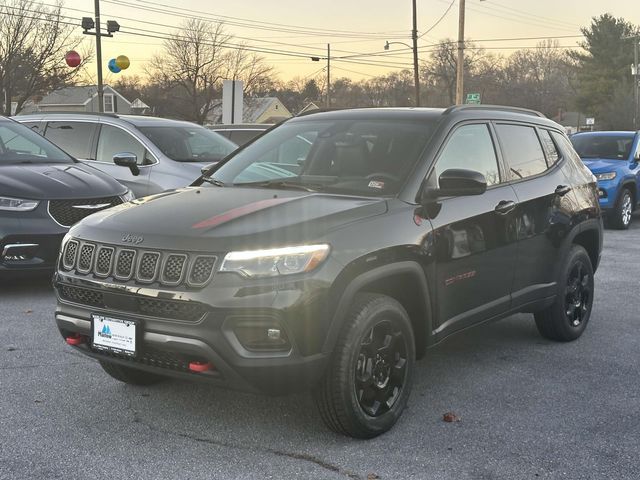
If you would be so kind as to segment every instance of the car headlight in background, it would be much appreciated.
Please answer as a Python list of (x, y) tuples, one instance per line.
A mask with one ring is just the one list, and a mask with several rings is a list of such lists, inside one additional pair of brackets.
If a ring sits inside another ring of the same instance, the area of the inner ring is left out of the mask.
[(39, 201), (6, 197), (0, 197), (0, 210), (9, 211), (31, 211), (37, 208)]
[(135, 199), (135, 197), (132, 191), (131, 190), (127, 190), (127, 192), (123, 195), (120, 197), (123, 202), (126, 203)]
[(598, 181), (607, 180), (611, 180), (615, 178), (616, 178), (616, 172), (608, 172), (604, 173), (601, 173), (595, 174), (596, 178)]
[(280, 248), (260, 250), (231, 252), (226, 255), (221, 267), (221, 272), (235, 272), (248, 277), (266, 277), (282, 275), (287, 275), (311, 271), (318, 267), (328, 256), (330, 248), (327, 244), (293, 246)]

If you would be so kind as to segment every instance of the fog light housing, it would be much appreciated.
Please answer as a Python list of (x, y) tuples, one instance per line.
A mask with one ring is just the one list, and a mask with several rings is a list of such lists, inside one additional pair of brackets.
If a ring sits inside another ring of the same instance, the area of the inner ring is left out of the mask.
[(606, 190), (602, 189), (598, 189), (598, 194), (599, 198), (607, 198), (607, 194)]
[(254, 352), (285, 352), (291, 349), (291, 345), (284, 329), (276, 322), (269, 318), (267, 322), (252, 320), (235, 320), (233, 326), (233, 332), (238, 341), (246, 350)]

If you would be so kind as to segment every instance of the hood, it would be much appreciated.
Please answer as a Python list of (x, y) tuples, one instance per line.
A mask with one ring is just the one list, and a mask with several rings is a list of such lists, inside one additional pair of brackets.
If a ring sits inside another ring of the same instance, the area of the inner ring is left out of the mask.
[(111, 177), (92, 167), (78, 163), (68, 163), (63, 164), (16, 164), (0, 165), (0, 195), (12, 197), (38, 200), (96, 198), (120, 195), (126, 193), (126, 188)]
[(387, 211), (387, 204), (384, 199), (326, 194), (309, 192), (248, 188), (187, 187), (183, 189), (163, 193), (136, 200), (88, 217), (73, 228), (72, 235), (91, 240), (98, 240), (108, 243), (122, 244), (124, 236), (144, 239), (136, 246), (153, 248), (197, 251), (227, 251), (231, 249), (263, 248), (304, 243), (318, 240), (331, 230)]
[(625, 165), (628, 162), (625, 160), (603, 159), (593, 158), (589, 158), (587, 159), (583, 159), (583, 163), (595, 174), (613, 171)]

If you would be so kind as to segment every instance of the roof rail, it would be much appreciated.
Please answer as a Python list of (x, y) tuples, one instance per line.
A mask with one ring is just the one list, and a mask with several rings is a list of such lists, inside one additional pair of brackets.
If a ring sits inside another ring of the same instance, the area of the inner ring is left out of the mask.
[(464, 105), (455, 105), (448, 108), (443, 112), (443, 116), (460, 111), (469, 110), (478, 110), (499, 111), (524, 114), (545, 118), (547, 117), (543, 114), (535, 110), (517, 107), (497, 105), (489, 105), (468, 104)]
[(100, 116), (104, 116), (114, 118), (119, 118), (119, 115), (114, 113), (87, 112), (79, 111), (57, 111), (48, 110), (44, 111), (36, 111), (25, 113), (21, 113), (16, 116), (37, 115), (62, 114), (77, 115)]

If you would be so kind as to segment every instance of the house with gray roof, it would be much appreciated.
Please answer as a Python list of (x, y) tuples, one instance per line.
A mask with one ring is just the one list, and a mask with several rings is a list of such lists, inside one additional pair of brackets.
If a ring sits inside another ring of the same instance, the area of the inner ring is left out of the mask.
[[(276, 123), (285, 119), (293, 116), (283, 103), (277, 97), (244, 97), (243, 114), (239, 123), (257, 124), (262, 123)], [(207, 124), (218, 124), (222, 123), (222, 101), (218, 101), (214, 106), (207, 118)]]
[[(99, 107), (97, 86), (91, 85), (89, 86), (74, 86), (68, 87), (54, 91), (43, 97), (41, 101), (32, 104), (25, 108), (21, 113), (48, 112), (46, 111), (65, 112), (99, 112)], [(103, 90), (104, 112), (109, 113), (129, 114), (134, 113), (132, 110), (132, 103), (113, 88), (105, 85)]]

